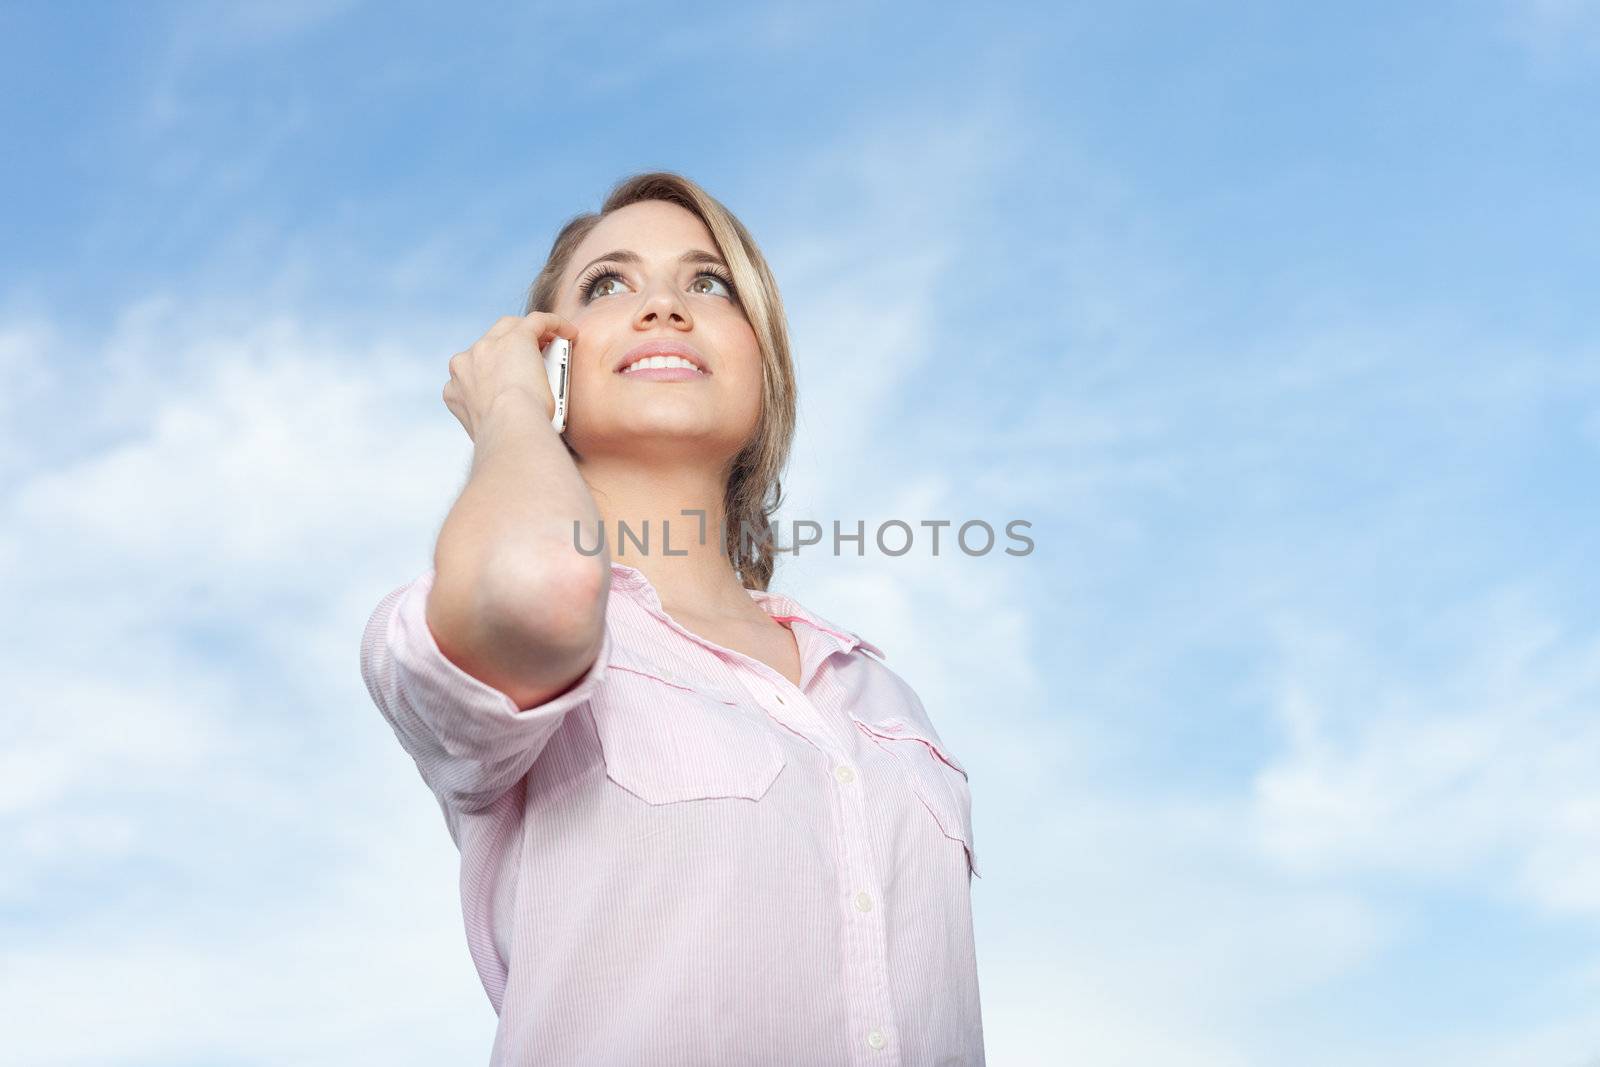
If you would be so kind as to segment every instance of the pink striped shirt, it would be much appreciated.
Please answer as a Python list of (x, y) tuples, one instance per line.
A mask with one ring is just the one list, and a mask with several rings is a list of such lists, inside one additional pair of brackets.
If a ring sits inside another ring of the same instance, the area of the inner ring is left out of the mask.
[(424, 618), (433, 569), (381, 599), (364, 631), (360, 667), (371, 696), (436, 798), (461, 857), (461, 891), (468, 947), (498, 1020), (490, 1065), (890, 1065), (983, 1064), (984, 1056), (970, 899), (975, 864), (967, 773), (939, 737), (914, 690), (882, 661), (883, 651), (780, 594), (749, 591), (764, 611), (793, 630), (803, 665), (798, 688), (765, 663), (707, 641), (672, 621), (642, 571), (614, 561), (602, 645), (595, 663), (573, 688), (544, 704), (521, 711), (509, 696), (468, 674), (442, 654)]

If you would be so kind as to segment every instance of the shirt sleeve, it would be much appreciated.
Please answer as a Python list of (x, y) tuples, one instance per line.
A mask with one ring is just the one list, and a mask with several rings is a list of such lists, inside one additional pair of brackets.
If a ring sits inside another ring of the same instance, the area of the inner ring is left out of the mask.
[(489, 806), (529, 770), (567, 713), (591, 698), (604, 675), (611, 655), (612, 640), (608, 623), (596, 661), (570, 688), (545, 703), (523, 711), (510, 696), (468, 673), (443, 654), (426, 622), (425, 608), (437, 572), (431, 568), (417, 579), (385, 596), (372, 613), (362, 636), (361, 665), (363, 679), (373, 700), (449, 816), (453, 812), (473, 812)]

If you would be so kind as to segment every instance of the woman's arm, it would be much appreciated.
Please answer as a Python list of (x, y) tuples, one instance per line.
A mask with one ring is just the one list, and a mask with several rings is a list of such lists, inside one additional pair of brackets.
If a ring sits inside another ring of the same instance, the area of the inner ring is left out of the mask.
[(588, 557), (577, 551), (573, 539), (574, 523), (580, 523), (586, 539), (598, 536), (600, 518), (594, 501), (549, 418), (553, 398), (515, 387), (498, 393), (473, 420), (474, 459), (469, 481), (441, 527), (434, 558), (435, 582), (427, 601), (427, 622), (441, 651), (464, 670), (511, 697), (520, 709), (540, 704), (570, 688), (593, 663), (600, 649), (610, 578), (609, 551)]

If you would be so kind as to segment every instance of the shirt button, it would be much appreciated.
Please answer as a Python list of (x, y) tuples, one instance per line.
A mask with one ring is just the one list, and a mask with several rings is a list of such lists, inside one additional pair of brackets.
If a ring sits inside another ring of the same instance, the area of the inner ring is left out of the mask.
[(866, 1041), (869, 1046), (874, 1049), (882, 1049), (886, 1042), (883, 1034), (878, 1029), (873, 1029), (866, 1035)]
[(784, 701), (781, 695), (774, 694), (777, 701), (780, 705), (784, 704)]
[(842, 783), (848, 783), (854, 780), (855, 776), (853, 771), (849, 766), (841, 765), (835, 768), (836, 778)]
[(855, 898), (855, 904), (858, 909), (863, 912), (867, 912), (871, 910), (873, 905), (871, 897), (865, 892), (858, 892)]

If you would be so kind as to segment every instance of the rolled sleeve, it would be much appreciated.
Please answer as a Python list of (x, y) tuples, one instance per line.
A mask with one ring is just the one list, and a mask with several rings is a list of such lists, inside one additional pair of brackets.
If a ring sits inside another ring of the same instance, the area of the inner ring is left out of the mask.
[(527, 772), (569, 711), (588, 701), (604, 677), (611, 653), (612, 639), (608, 622), (596, 660), (574, 685), (545, 703), (523, 710), (510, 696), (466, 672), (442, 653), (426, 622), (426, 601), (436, 575), (432, 569), (386, 596), (373, 612), (363, 633), (361, 671), (372, 699), (416, 764), (421, 775), (447, 809), (470, 812), (489, 806)]

